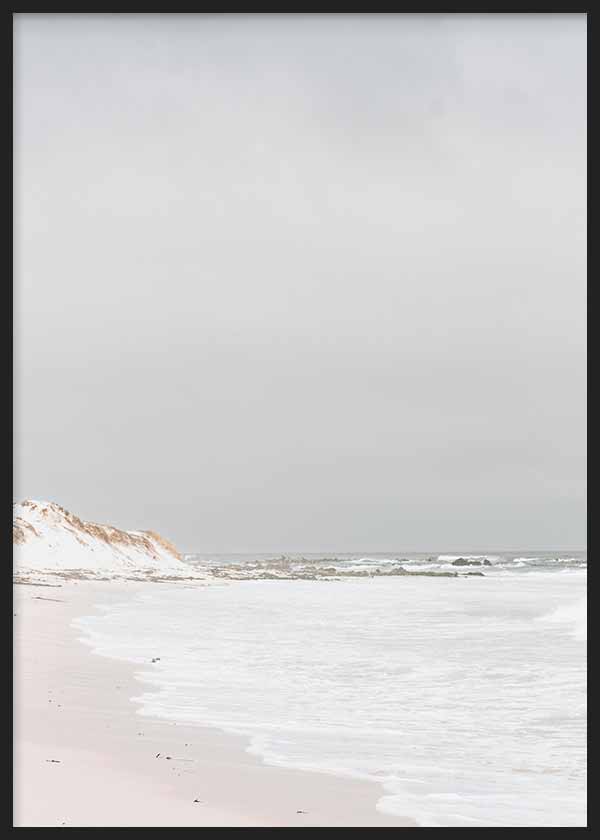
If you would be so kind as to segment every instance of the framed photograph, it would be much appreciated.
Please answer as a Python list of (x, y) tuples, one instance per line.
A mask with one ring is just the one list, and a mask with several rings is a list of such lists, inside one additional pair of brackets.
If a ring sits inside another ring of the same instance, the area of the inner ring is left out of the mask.
[(13, 825), (17, 827), (587, 827), (587, 12), (549, 13), (292, 14), (12, 13), (14, 461), (13, 494)]

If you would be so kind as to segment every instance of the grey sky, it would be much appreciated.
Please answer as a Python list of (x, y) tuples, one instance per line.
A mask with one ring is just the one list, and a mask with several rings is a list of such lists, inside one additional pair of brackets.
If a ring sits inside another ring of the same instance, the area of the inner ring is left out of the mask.
[(586, 465), (586, 23), (584, 15), (326, 17), (81, 16), (28, 14), (15, 20), (15, 496), (55, 500), (85, 518), (162, 531), (184, 550), (413, 550), (521, 547), (577, 548), (585, 545)]

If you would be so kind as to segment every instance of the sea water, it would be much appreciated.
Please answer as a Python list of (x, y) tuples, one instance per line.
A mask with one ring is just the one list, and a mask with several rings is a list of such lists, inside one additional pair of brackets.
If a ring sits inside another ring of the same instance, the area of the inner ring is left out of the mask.
[[(247, 736), (250, 750), (271, 764), (365, 778), (381, 784), (378, 810), (412, 817), (426, 826), (565, 826), (586, 825), (586, 575), (584, 554), (530, 555), (520, 552), (511, 555), (482, 555), (299, 557), (193, 557), (188, 559), (214, 572), (215, 584), (199, 588), (184, 584), (150, 587), (130, 600), (100, 609), (96, 615), (77, 620), (83, 639), (99, 654), (132, 661), (143, 687), (135, 700), (140, 714), (216, 728)], [(432, 571), (460, 576), (437, 578)], [(460, 559), (475, 565), (452, 565)]]

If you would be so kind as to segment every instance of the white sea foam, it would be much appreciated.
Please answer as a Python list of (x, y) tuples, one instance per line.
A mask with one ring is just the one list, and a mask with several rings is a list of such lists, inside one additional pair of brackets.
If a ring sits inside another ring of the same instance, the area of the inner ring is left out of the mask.
[(576, 601), (561, 605), (549, 613), (539, 617), (538, 621), (566, 625), (574, 637), (579, 640), (587, 640), (587, 599), (584, 596)]
[(142, 714), (221, 728), (248, 736), (251, 750), (273, 764), (369, 778), (383, 785), (379, 809), (415, 817), (422, 825), (584, 825), (586, 777), (585, 646), (575, 628), (573, 605), (579, 610), (586, 586), (585, 570), (565, 575), (549, 572), (466, 578), (368, 578), (337, 581), (246, 581), (200, 590), (172, 587), (117, 605), (78, 622), (84, 639), (99, 653), (136, 662), (144, 688), (137, 700)]

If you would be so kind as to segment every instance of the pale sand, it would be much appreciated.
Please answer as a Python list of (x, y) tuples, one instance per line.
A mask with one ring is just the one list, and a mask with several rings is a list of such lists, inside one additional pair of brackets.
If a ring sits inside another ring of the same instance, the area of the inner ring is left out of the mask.
[(69, 581), (56, 588), (24, 585), (14, 586), (14, 742), (13, 825), (20, 826), (415, 826), (411, 820), (382, 815), (374, 808), (383, 791), (378, 785), (362, 781), (268, 766), (246, 752), (246, 740), (213, 730), (149, 719), (136, 714), (137, 706), (129, 699), (141, 693), (141, 684), (134, 678), (134, 666), (95, 655), (77, 639), (77, 631), (69, 625), (75, 617), (94, 613), (95, 605), (133, 594), (142, 587), (164, 584)]

